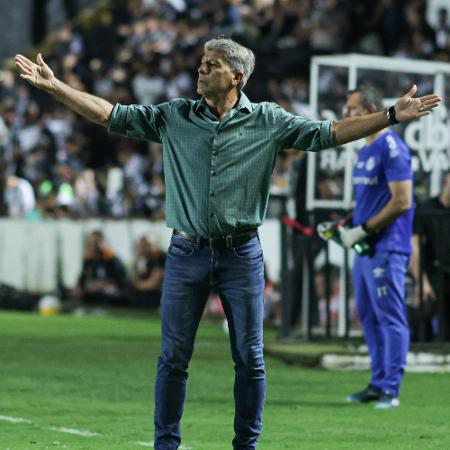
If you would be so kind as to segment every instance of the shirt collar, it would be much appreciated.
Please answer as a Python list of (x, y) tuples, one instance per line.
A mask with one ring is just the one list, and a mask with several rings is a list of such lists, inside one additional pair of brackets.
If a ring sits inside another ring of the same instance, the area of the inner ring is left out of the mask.
[[(241, 91), (239, 99), (235, 108), (233, 108), (242, 111), (247, 111), (249, 114), (252, 110), (252, 105), (250, 101), (246, 95), (242, 92)], [(195, 103), (194, 107), (194, 111), (197, 112), (200, 107), (202, 107), (206, 106), (205, 98), (203, 96), (202, 98), (197, 100)]]
[(237, 105), (237, 109), (240, 110), (246, 110), (249, 114), (252, 110), (252, 105), (250, 101), (246, 95), (242, 92), (241, 92), (239, 100)]

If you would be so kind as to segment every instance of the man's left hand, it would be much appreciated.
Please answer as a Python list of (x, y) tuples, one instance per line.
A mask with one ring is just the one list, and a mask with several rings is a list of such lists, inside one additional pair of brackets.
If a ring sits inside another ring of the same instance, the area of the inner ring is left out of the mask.
[(339, 235), (344, 246), (349, 249), (353, 247), (353, 245), (360, 241), (369, 235), (363, 228), (361, 225), (340, 231)]
[(416, 98), (413, 97), (417, 90), (417, 86), (414, 84), (408, 93), (399, 99), (395, 105), (396, 118), (399, 122), (403, 122), (422, 117), (431, 114), (431, 110), (439, 105), (442, 99), (437, 94), (432, 94)]

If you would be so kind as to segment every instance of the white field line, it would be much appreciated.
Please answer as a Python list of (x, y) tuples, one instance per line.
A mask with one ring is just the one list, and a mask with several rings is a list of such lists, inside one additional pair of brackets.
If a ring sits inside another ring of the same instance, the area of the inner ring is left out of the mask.
[[(86, 437), (93, 437), (102, 436), (102, 434), (100, 433), (64, 427), (50, 427), (50, 430), (64, 433)], [(0, 421), (5, 421), (10, 423), (19, 424), (30, 424), (34, 423), (31, 420), (19, 417), (16, 417), (0, 415)], [(154, 448), (154, 442), (134, 441), (136, 442), (129, 442), (132, 444), (150, 448)], [(193, 450), (193, 448), (182, 445), (179, 448), (179, 450)]]
[(84, 430), (80, 430), (71, 428), (61, 427), (51, 427), (50, 429), (53, 431), (71, 434), (86, 437), (88, 437), (103, 436), (99, 433)]
[(24, 418), (7, 416), (0, 415), (0, 420), (16, 424), (32, 424), (32, 421)]

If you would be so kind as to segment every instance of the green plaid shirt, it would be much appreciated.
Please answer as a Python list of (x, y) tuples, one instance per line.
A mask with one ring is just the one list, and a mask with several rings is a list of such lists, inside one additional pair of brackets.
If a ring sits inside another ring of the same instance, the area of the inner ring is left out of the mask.
[(268, 201), (271, 176), (279, 149), (293, 148), (306, 151), (315, 151), (333, 146), (331, 121), (312, 121), (290, 114), (274, 103), (251, 103), (245, 94), (241, 93), (238, 103), (220, 122), (201, 98), (197, 100), (175, 99), (166, 103), (148, 106), (116, 104), (112, 112), (108, 130), (130, 138), (157, 142), (162, 144), (166, 190), (166, 222), (168, 227), (205, 237), (226, 235), (235, 231), (256, 228), (263, 222)]

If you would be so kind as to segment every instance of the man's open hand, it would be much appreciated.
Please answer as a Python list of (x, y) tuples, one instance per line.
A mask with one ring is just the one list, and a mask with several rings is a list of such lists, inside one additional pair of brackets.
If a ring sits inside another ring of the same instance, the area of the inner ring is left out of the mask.
[(22, 79), (24, 79), (34, 86), (47, 91), (51, 90), (56, 79), (51, 69), (44, 61), (40, 52), (37, 56), (36, 63), (33, 62), (24, 56), (19, 54), (15, 56), (15, 63)]
[(442, 99), (437, 94), (432, 94), (415, 98), (414, 96), (417, 90), (417, 87), (414, 83), (409, 92), (399, 99), (395, 105), (396, 119), (400, 122), (408, 121), (413, 119), (422, 117), (431, 114), (431, 110), (439, 105)]

